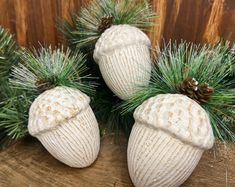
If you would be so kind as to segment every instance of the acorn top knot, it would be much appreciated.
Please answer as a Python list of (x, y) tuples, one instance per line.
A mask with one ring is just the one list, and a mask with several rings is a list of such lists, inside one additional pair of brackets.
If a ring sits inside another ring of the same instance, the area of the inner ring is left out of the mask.
[(187, 77), (183, 82), (178, 85), (177, 86), (177, 92), (181, 94), (185, 95), (194, 100), (200, 104), (203, 103), (207, 103), (209, 100), (211, 95), (214, 91), (215, 90), (211, 87), (210, 87), (208, 83), (204, 83), (200, 85), (196, 79), (191, 77)]

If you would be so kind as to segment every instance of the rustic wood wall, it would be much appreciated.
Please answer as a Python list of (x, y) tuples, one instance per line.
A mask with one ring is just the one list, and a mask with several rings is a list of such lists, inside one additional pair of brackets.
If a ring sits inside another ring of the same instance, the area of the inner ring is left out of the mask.
[(60, 37), (58, 32), (56, 28), (56, 23), (58, 18), (62, 17), (68, 19), (71, 11), (78, 11), (82, 5), (88, 2), (88, 0), (0, 0), (0, 25), (9, 28), (15, 35), (19, 44), (26, 46), (38, 46), (39, 42), (43, 44), (50, 44), (53, 46), (60, 42)]
[(163, 38), (167, 40), (172, 39), (180, 40), (183, 39), (188, 41), (199, 42), (208, 42), (213, 43), (219, 41), (221, 38), (230, 40), (231, 41), (235, 41), (235, 0), (153, 0), (153, 4), (154, 8), (158, 14), (160, 18), (155, 21), (159, 23), (158, 27), (153, 29), (155, 31), (151, 33), (151, 37), (154, 43), (155, 44)]
[[(196, 42), (213, 42), (218, 41), (221, 37), (227, 39), (234, 41), (235, 39), (235, 0), (152, 0), (153, 6), (159, 16), (156, 20), (157, 26), (150, 35), (154, 44), (156, 44), (164, 38), (165, 40), (174, 39), (178, 40), (183, 39)], [(78, 11), (80, 7), (90, 0), (0, 0), (0, 24), (10, 29), (12, 33), (14, 33), (19, 43), (25, 46), (38, 46), (38, 42), (55, 45), (60, 42), (60, 38), (55, 26), (56, 21), (58, 17), (68, 18), (70, 11), (74, 10)]]

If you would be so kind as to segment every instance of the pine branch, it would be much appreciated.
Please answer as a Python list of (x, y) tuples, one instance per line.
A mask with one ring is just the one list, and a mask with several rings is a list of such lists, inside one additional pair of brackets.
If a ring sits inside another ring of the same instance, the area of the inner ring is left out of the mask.
[(6, 100), (9, 97), (14, 93), (13, 91), (9, 89), (9, 84), (8, 79), (11, 72), (11, 69), (13, 65), (17, 64), (20, 59), (20, 55), (17, 54), (17, 52), (20, 53), (20, 48), (16, 43), (13, 37), (8, 30), (0, 26), (0, 83), (1, 81), (0, 88), (0, 101)]
[(22, 55), (22, 59), (23, 63), (21, 63), (17, 66), (14, 66), (12, 72), (10, 82), (14, 88), (31, 91), (36, 97), (42, 92), (57, 86), (65, 86), (75, 88), (89, 95), (94, 95), (94, 84), (90, 81), (91, 77), (88, 75), (84, 75), (87, 70), (85, 64), (85, 60), (84, 55), (79, 52), (75, 55), (68, 50), (65, 52), (63, 52), (63, 48), (54, 50), (54, 51), (50, 48), (42, 48), (37, 52), (36, 50), (32, 53), (28, 51), (24, 51)]
[(60, 20), (58, 27), (61, 32), (66, 38), (69, 44), (72, 49), (76, 48), (76, 47), (85, 51), (92, 51), (94, 48), (96, 42), (104, 31), (113, 25), (128, 24), (139, 28), (146, 31), (149, 27), (153, 26), (153, 18), (156, 17), (151, 8), (148, 1), (135, 2), (128, 0), (122, 0), (118, 1), (114, 0), (93, 0), (88, 6), (82, 7), (79, 13), (71, 15), (72, 19), (72, 23), (65, 20)]
[(12, 66), (17, 64), (20, 60), (20, 53), (21, 49), (16, 43), (13, 37), (9, 32), (9, 31), (0, 26), (0, 83), (1, 81), (0, 88), (0, 147), (2, 148), (23, 137), (27, 135), (27, 123), (28, 103), (23, 95), (18, 91), (10, 88), (8, 79), (11, 72)]
[(11, 67), (17, 63), (19, 59), (19, 55), (15, 52), (19, 51), (19, 47), (16, 43), (13, 37), (9, 32), (9, 31), (0, 26), (0, 81), (5, 81), (7, 80), (10, 73), (10, 71)]
[(23, 94), (21, 95), (13, 96), (2, 102), (2, 105), (0, 109), (0, 148), (3, 148), (20, 139), (23, 138), (28, 135), (27, 125), (28, 117), (28, 111), (31, 104), (31, 100)]
[[(178, 45), (170, 43), (164, 46), (162, 50), (157, 49), (156, 62), (154, 65), (150, 83), (147, 87), (143, 87), (141, 92), (137, 93), (134, 97), (121, 104), (118, 108), (122, 108), (122, 114), (131, 113), (144, 101), (149, 98), (159, 94), (176, 93), (184, 94), (199, 103), (207, 112), (210, 118), (211, 124), (213, 128), (215, 136), (223, 140), (230, 140), (235, 141), (234, 126), (235, 128), (235, 120), (234, 116), (235, 112), (235, 88), (234, 86), (235, 80), (228, 78), (231, 74), (231, 64), (235, 62), (235, 57), (232, 53), (228, 43), (220, 43), (214, 46), (208, 45), (199, 45), (183, 42)], [(199, 87), (204, 85), (203, 89), (208, 89), (208, 92), (202, 92)], [(178, 88), (180, 84), (181, 89)]]

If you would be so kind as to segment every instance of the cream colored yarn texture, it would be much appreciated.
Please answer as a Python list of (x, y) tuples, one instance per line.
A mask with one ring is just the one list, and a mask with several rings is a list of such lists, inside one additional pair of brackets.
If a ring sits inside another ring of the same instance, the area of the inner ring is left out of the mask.
[(213, 146), (214, 140), (213, 132), (209, 120), (208, 115), (200, 105), (186, 96), (178, 94), (165, 94), (153, 97), (147, 100), (135, 110), (134, 114), (135, 122), (128, 143), (128, 167), (131, 179), (136, 187), (175, 187), (179, 186), (190, 176), (200, 159), (204, 150), (209, 149)]
[(97, 157), (100, 146), (100, 138), (98, 124), (94, 114), (89, 105), (90, 100), (89, 97), (80, 91), (75, 89), (64, 87), (56, 87), (56, 88), (46, 91), (37, 97), (30, 108), (28, 130), (31, 135), (37, 137), (47, 150), (58, 160), (72, 167), (77, 167), (79, 168), (86, 167), (93, 163)]
[(138, 88), (142, 85), (147, 85), (150, 79), (151, 69), (150, 49), (151, 43), (147, 35), (137, 28), (132, 26), (126, 25), (114, 25), (103, 33), (100, 38), (97, 42), (95, 48), (93, 57), (98, 64), (102, 75), (106, 83), (111, 90), (121, 99), (126, 100), (139, 90)]

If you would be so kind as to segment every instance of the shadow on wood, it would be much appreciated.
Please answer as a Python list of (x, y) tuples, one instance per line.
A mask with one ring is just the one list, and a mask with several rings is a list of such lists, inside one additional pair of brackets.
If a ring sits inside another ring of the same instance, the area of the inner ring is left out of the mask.
[[(90, 168), (80, 169), (71, 168), (54, 159), (42, 146), (37, 140), (25, 140), (15, 145), (0, 153), (0, 187), (6, 187), (33, 186), (61, 186), (96, 187), (110, 186), (123, 187), (131, 187), (133, 186), (130, 180), (127, 167), (126, 152), (127, 142), (125, 138), (120, 138), (119, 143), (114, 143), (114, 137), (111, 135), (103, 137), (101, 144), (101, 150), (98, 159)], [(216, 187), (231, 186), (235, 186), (235, 146), (227, 143), (227, 147), (225, 150), (225, 145), (220, 142), (217, 142), (216, 149), (206, 152), (192, 175), (183, 186), (186, 187)]]

